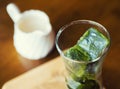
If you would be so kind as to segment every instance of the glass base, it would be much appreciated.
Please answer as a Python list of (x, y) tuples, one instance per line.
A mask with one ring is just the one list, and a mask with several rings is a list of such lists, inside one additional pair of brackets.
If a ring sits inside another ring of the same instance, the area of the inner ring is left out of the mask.
[[(67, 89), (71, 89), (73, 88), (67, 87)], [(102, 88), (100, 89), (107, 89), (104, 87)], [(77, 88), (80, 89), (82, 88)]]

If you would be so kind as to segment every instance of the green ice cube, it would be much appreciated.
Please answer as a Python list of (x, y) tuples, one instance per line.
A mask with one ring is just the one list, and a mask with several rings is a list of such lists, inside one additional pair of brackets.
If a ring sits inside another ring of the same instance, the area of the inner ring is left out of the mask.
[(79, 60), (88, 61), (93, 60), (100, 56), (100, 55), (105, 48), (106, 48), (109, 43), (109, 40), (101, 33), (96, 29), (94, 28), (89, 28), (78, 41), (76, 45), (70, 48), (65, 52), (65, 56), (74, 60)]
[(91, 59), (88, 53), (81, 48), (80, 46), (76, 45), (70, 48), (65, 52), (65, 56), (74, 60), (78, 60), (78, 61), (82, 60), (87, 61)]
[(89, 54), (92, 59), (90, 60), (93, 60), (100, 56), (100, 55), (102, 52), (106, 47), (109, 43), (109, 40), (101, 33), (96, 29), (94, 28), (89, 28), (87, 32), (83, 33), (85, 34), (80, 38), (80, 41), (79, 39), (77, 45), (78, 45), (85, 51)]

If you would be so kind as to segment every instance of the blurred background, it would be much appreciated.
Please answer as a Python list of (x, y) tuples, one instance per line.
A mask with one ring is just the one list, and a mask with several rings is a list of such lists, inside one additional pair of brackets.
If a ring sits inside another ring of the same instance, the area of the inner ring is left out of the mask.
[(55, 35), (60, 28), (60, 27), (74, 20), (83, 19), (87, 19), (96, 21), (102, 24), (109, 32), (111, 36), (112, 41), (110, 50), (107, 56), (103, 65), (103, 82), (106, 88), (107, 89), (120, 89), (120, 68), (119, 70), (120, 62), (120, 57), (119, 53), (120, 49), (120, 0), (0, 0), (0, 89), (4, 83), (9, 80), (31, 69), (41, 65), (46, 62), (51, 60), (55, 58), (59, 55), (55, 47), (53, 49), (49, 55), (41, 60), (31, 61), (22, 57), (18, 55), (13, 45), (13, 35), (14, 33), (13, 22), (8, 15), (6, 11), (6, 5), (10, 3), (14, 3), (20, 8), (21, 12), (31, 9), (37, 9), (46, 12), (50, 19), (53, 29), (55, 33)]

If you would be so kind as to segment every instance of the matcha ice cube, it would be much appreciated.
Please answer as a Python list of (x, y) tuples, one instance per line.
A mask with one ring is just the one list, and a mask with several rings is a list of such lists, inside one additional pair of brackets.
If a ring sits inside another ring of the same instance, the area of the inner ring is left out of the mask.
[(93, 60), (97, 58), (101, 55), (103, 51), (107, 46), (109, 44), (109, 40), (100, 32), (96, 29), (94, 28), (89, 28), (78, 41), (76, 45), (70, 48), (65, 52), (65, 56), (74, 60), (76, 60), (81, 61), (79, 60), (85, 61), (89, 61)]
[(92, 60), (97, 59), (95, 58), (99, 57), (102, 52), (106, 47), (109, 43), (109, 40), (101, 33), (96, 29), (94, 28), (89, 28), (88, 31), (86, 31), (82, 37), (81, 36), (80, 41), (79, 39), (77, 45), (78, 45), (85, 51), (90, 55), (91, 59)]

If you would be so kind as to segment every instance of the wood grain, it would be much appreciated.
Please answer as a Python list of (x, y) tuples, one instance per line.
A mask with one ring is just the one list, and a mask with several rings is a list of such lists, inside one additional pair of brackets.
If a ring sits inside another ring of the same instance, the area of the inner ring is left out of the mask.
[(54, 30), (56, 34), (60, 27), (74, 20), (81, 19), (88, 19), (96, 21), (100, 23), (105, 26), (110, 33), (112, 41), (111, 47), (103, 65), (103, 82), (107, 89), (120, 89), (120, 80), (119, 75), (120, 77), (120, 71), (119, 67), (120, 63), (120, 55), (119, 57), (120, 46), (120, 0), (71, 0), (0, 0), (0, 89), (4, 83), (9, 80), (31, 69), (48, 61), (53, 59), (59, 55), (55, 47), (54, 48), (52, 52), (46, 57), (40, 60), (34, 61), (29, 60), (24, 58), (17, 54), (17, 53), (13, 45), (13, 36), (14, 32), (13, 27), (13, 23), (6, 11), (6, 5), (11, 2), (12, 2), (18, 5), (22, 12), (29, 9), (37, 9), (42, 10), (46, 12), (50, 18), (51, 23), (53, 27), (53, 31)]

